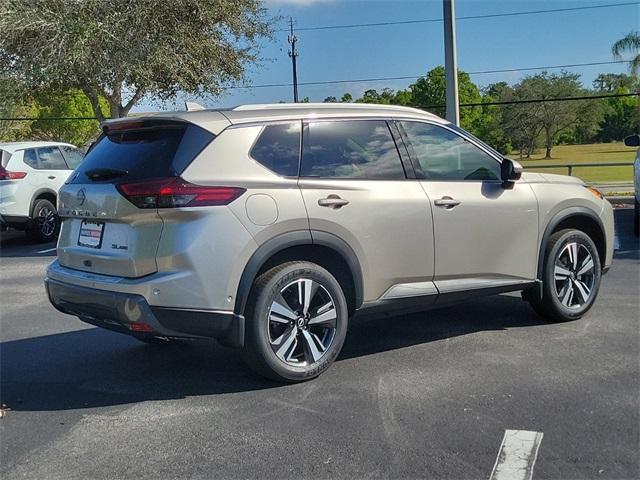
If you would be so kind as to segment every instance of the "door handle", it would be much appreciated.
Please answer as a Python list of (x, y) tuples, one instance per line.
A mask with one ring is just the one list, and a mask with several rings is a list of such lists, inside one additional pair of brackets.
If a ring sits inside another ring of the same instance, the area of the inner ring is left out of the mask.
[(343, 199), (337, 195), (333, 194), (329, 194), (326, 198), (318, 199), (318, 206), (328, 207), (334, 209), (338, 209), (350, 203), (348, 200)]
[(440, 199), (436, 199), (434, 202), (435, 205), (447, 209), (451, 209), (460, 204), (462, 202), (460, 201), (452, 198), (448, 196), (445, 196)]
[(52, 180), (56, 178), (55, 176), (47, 176), (49, 177), (47, 178)]

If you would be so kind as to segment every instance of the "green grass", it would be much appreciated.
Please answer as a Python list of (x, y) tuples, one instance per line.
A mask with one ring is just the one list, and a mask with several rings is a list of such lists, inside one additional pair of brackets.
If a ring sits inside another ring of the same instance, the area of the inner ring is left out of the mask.
[[(545, 151), (541, 149), (534, 154), (531, 159), (523, 159), (523, 165), (529, 167), (541, 165), (572, 163), (585, 163), (632, 162), (635, 157), (636, 150), (625, 146), (622, 142), (593, 144), (581, 145), (560, 145), (552, 148), (552, 160), (543, 159)], [(621, 167), (575, 167), (572, 174), (588, 182), (633, 182), (633, 166), (623, 166)], [(544, 173), (567, 174), (567, 168), (540, 169), (530, 168), (526, 171), (538, 171)], [(509, 157), (519, 161), (519, 156), (517, 152), (512, 152)]]

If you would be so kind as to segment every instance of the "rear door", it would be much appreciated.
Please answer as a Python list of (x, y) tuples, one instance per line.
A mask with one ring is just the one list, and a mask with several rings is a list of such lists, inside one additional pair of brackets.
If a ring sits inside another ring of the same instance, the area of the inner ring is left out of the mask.
[[(344, 240), (354, 251), (361, 265), (364, 282), (364, 301), (376, 300), (396, 285), (413, 284), (412, 296), (434, 292), (428, 287), (433, 276), (433, 240), (430, 208), (419, 182), (407, 179), (396, 144), (386, 120), (338, 120), (308, 122), (303, 127), (303, 151), (299, 183), (307, 210), (312, 234), (317, 231), (330, 233)], [(408, 289), (400, 289), (405, 295)]]
[(179, 175), (214, 137), (212, 133), (189, 123), (154, 120), (137, 120), (132, 122), (112, 124), (99, 139), (61, 190), (59, 213), (63, 220), (58, 246), (59, 261), (64, 266), (94, 273), (126, 277), (140, 277), (157, 271), (156, 252), (163, 226), (158, 210), (160, 190), (182, 182)]
[(37, 148), (39, 170), (41, 175), (43, 185), (57, 192), (65, 182), (71, 172), (65, 161), (63, 156), (58, 146), (49, 146)]
[(538, 225), (537, 201), (530, 186), (523, 182), (515, 182), (506, 188), (501, 179), (499, 159), (468, 136), (450, 128), (425, 122), (400, 122), (418, 175), (432, 205), (435, 243), (435, 284), (441, 292), (497, 287), (532, 279), (536, 276)]

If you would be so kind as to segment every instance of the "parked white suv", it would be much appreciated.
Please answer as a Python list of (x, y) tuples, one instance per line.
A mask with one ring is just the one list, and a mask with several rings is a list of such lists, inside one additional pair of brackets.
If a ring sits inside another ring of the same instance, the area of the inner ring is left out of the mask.
[(73, 145), (55, 142), (16, 142), (14, 143), (0, 143), (0, 223), (3, 229), (10, 227), (26, 231), (31, 238), (40, 242), (48, 242), (54, 239), (59, 229), (59, 221), (56, 209), (58, 191), (72, 172), (84, 158), (84, 154)]

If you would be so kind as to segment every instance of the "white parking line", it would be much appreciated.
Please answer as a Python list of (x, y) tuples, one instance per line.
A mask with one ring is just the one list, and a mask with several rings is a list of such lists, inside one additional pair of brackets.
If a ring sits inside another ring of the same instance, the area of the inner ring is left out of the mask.
[(57, 249), (57, 247), (56, 247), (48, 249), (44, 250), (43, 250), (36, 252), (39, 254), (43, 254), (58, 250)]
[(542, 432), (527, 431), (521, 430), (506, 430), (502, 442), (499, 452), (489, 480), (530, 480), (532, 477), (534, 464), (537, 458), (538, 450), (543, 436)]

